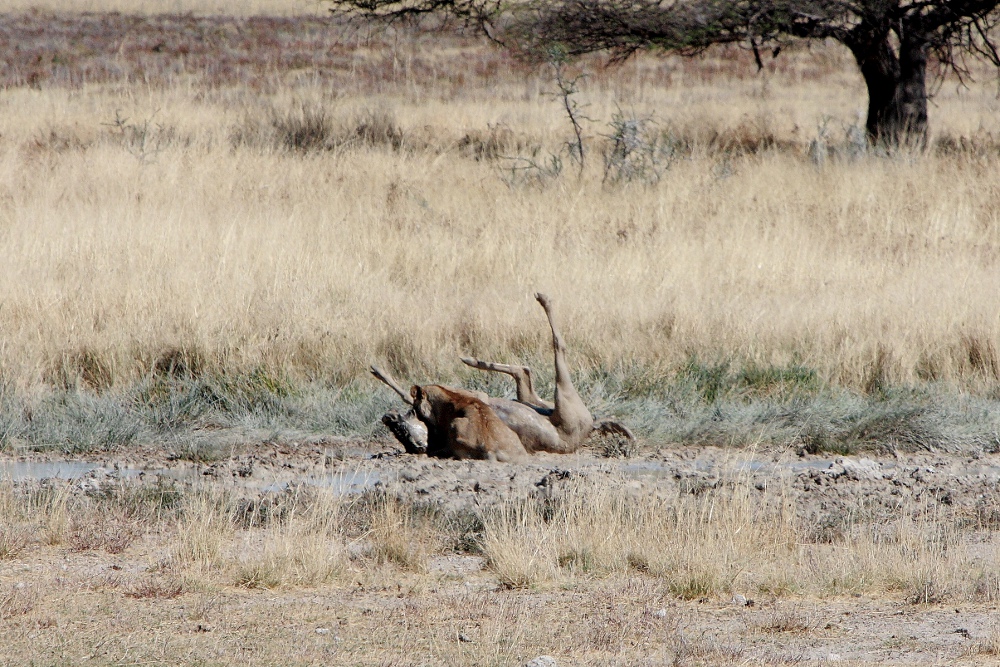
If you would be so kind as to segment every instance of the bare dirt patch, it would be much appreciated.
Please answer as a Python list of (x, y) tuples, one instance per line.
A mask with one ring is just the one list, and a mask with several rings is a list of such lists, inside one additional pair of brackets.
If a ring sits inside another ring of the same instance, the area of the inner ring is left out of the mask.
[[(221, 571), (171, 567), (169, 528), (140, 531), (129, 522), (130, 539), (86, 548), (76, 530), (63, 545), (26, 547), (0, 561), (0, 602), (5, 620), (0, 633), (9, 660), (87, 660), (106, 665), (124, 660), (179, 664), (196, 658), (214, 664), (330, 661), (340, 664), (521, 664), (538, 655), (552, 655), (562, 664), (793, 664), (834, 661), (856, 664), (986, 664), (995, 660), (997, 595), (966, 599), (928, 589), (925, 600), (910, 591), (821, 595), (741, 590), (687, 596), (668, 580), (637, 566), (630, 571), (594, 576), (584, 568), (571, 568), (555, 580), (511, 589), (481, 554), (413, 543), (422, 539), (422, 527), (399, 515), (379, 529), (399, 534), (408, 556), (376, 558), (363, 534), (334, 578), (314, 585), (289, 584), (255, 560), (254, 586)], [(973, 458), (926, 454), (877, 459), (802, 457), (786, 451), (736, 451), (713, 448), (665, 449), (628, 459), (606, 459), (589, 449), (571, 456), (537, 455), (524, 465), (445, 460), (401, 454), (391, 444), (330, 440), (256, 447), (208, 465), (179, 461), (163, 450), (65, 461), (39, 455), (0, 462), (8, 476), (18, 470), (36, 475), (62, 465), (71, 479), (40, 481), (21, 478), (14, 486), (54, 485), (92, 496), (124, 484), (162, 488), (167, 481), (181, 489), (237, 489), (258, 500), (305, 488), (331, 489), (347, 498), (372, 493), (455, 513), (498, 506), (520, 498), (553, 498), (581, 479), (610, 484), (623, 496), (699, 497), (737, 482), (754, 490), (762, 504), (788, 503), (816, 541), (835, 542), (860, 522), (894, 514), (966, 525), (965, 540), (989, 555), (996, 521), (1000, 457)], [(111, 515), (92, 525), (84, 536), (114, 534)]]

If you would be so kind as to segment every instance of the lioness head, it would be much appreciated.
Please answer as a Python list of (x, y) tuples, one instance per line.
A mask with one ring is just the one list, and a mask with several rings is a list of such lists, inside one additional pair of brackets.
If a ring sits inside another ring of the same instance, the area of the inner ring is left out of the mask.
[(418, 385), (412, 385), (410, 393), (413, 403), (413, 409), (418, 418), (423, 422), (428, 423), (433, 421), (433, 415), (431, 403), (422, 387)]

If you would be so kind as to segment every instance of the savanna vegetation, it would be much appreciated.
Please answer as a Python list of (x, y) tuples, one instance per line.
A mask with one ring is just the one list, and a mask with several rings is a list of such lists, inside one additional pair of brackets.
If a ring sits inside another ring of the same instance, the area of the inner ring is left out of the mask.
[[(365, 375), (368, 363), (382, 363), (405, 381), (487, 382), (462, 370), (458, 354), (532, 363), (547, 378), (545, 327), (529, 296), (542, 288), (557, 298), (584, 398), (600, 413), (621, 415), (653, 442), (798, 442), (806, 432), (845, 450), (876, 445), (986, 449), (995, 448), (998, 315), (997, 291), (996, 101), (993, 87), (945, 80), (934, 99), (930, 143), (923, 150), (869, 151), (864, 142), (863, 82), (852, 69), (850, 53), (835, 44), (814, 44), (756, 70), (751, 53), (730, 47), (693, 59), (641, 56), (611, 68), (594, 59), (556, 68), (528, 66), (474, 35), (406, 30), (377, 31), (333, 22), (324, 16), (73, 14), (42, 12), (4, 14), (0, 147), (0, 244), (6, 259), (0, 287), (0, 443), (5, 447), (112, 448), (168, 436), (191, 442), (193, 429), (208, 422), (244, 439), (290, 432), (370, 434), (390, 399)], [(567, 104), (579, 123), (579, 139), (566, 115)]]
[[(543, 289), (556, 300), (578, 387), (597, 416), (615, 414), (637, 431), (643, 452), (684, 444), (842, 454), (930, 449), (986, 457), (1000, 449), (1000, 292), (998, 101), (988, 70), (967, 86), (945, 77), (933, 96), (927, 142), (919, 147), (871, 147), (865, 138), (865, 85), (848, 50), (832, 42), (792, 46), (758, 72), (753, 52), (728, 45), (691, 58), (643, 53), (610, 68), (596, 56), (538, 66), (517, 59), (473, 32), (374, 27), (332, 20), (323, 6), (279, 0), (235, 4), (177, 0), (164, 15), (160, 3), (12, 1), (0, 17), (0, 285), (0, 447), (5, 455), (119, 454), (139, 450), (203, 463), (264, 442), (290, 451), (306, 438), (385, 436), (378, 419), (394, 398), (366, 374), (376, 362), (404, 381), (443, 381), (505, 393), (511, 388), (459, 364), (458, 354), (533, 365), (545, 395), (551, 391), (550, 341), (532, 294)], [(788, 664), (837, 658), (839, 652), (984, 664), (1000, 655), (1000, 632), (989, 614), (999, 600), (996, 493), (965, 507), (944, 487), (885, 506), (861, 495), (818, 521), (804, 521), (787, 478), (763, 488), (740, 474), (670, 491), (574, 478), (533, 498), (456, 511), (375, 491), (351, 497), (308, 486), (254, 492), (212, 481), (193, 465), (201, 484), (132, 478), (0, 484), (0, 664), (518, 664), (546, 652), (569, 664)]]

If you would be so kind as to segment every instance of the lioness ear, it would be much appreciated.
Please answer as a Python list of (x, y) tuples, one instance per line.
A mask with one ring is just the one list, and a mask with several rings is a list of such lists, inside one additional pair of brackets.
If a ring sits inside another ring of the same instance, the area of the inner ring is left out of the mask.
[(420, 387), (417, 385), (412, 385), (410, 392), (411, 398), (415, 401), (419, 400), (420, 391)]

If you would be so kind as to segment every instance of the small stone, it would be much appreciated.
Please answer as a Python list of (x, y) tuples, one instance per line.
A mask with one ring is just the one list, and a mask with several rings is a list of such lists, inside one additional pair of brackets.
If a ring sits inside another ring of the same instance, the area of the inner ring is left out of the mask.
[(464, 633), (459, 633), (458, 636), (458, 640), (461, 642), (465, 643), (469, 643), (473, 642), (473, 639)]
[(666, 617), (668, 612), (666, 608), (662, 608), (658, 610), (653, 614), (653, 615), (658, 618), (664, 618)]
[(833, 662), (838, 662), (841, 660), (841, 656), (839, 654), (835, 653), (830, 653), (827, 658), (828, 661)]
[(735, 594), (732, 599), (732, 603), (738, 606), (747, 606), (747, 598), (740, 594)]
[(320, 635), (326, 635), (330, 633), (330, 632), (329, 628), (321, 627), (315, 629), (315, 632)]
[(400, 475), (405, 481), (412, 482), (417, 481), (421, 476), (421, 472), (414, 467), (406, 467), (401, 471)]
[(557, 667), (557, 661), (553, 657), (546, 655), (541, 655), (525, 663), (524, 667)]

